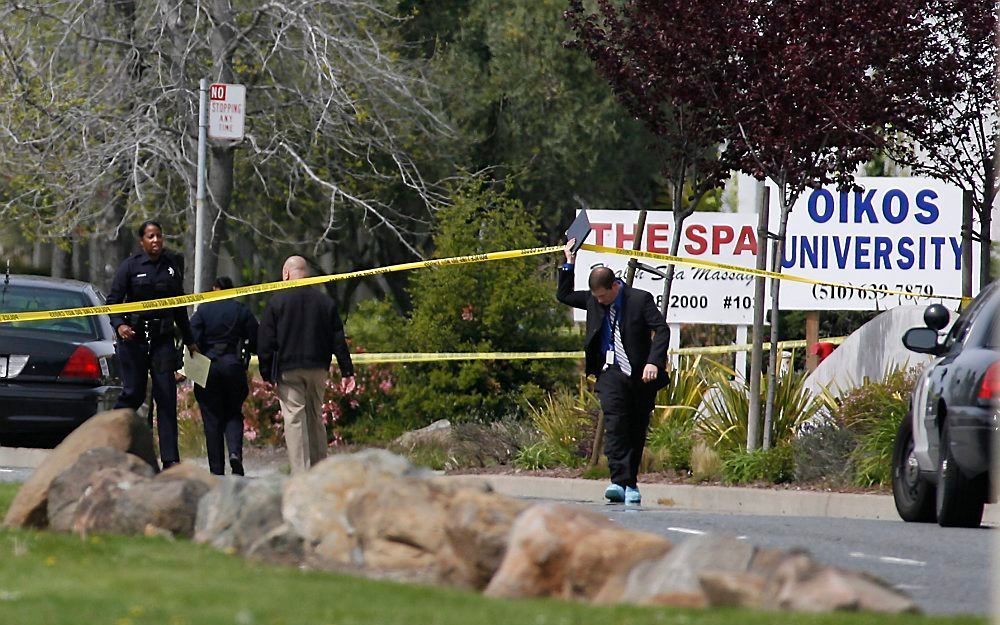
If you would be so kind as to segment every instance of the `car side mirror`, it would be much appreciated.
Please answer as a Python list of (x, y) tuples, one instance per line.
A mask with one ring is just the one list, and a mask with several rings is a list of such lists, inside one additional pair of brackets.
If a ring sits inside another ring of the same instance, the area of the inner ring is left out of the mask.
[(928, 327), (912, 328), (906, 331), (903, 337), (902, 342), (907, 349), (914, 352), (934, 355), (938, 355), (941, 350), (937, 331)]

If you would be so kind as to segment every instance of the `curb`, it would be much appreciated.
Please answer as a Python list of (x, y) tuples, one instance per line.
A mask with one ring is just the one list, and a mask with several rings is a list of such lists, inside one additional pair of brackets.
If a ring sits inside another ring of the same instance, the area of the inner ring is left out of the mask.
[(52, 450), (48, 449), (23, 448), (7, 447), (0, 447), (0, 466), (6, 466), (20, 468), (36, 468), (51, 454)]
[[(709, 486), (658, 484), (641, 484), (644, 509), (677, 510), (768, 516), (811, 517), (900, 521), (891, 495), (882, 495)], [(603, 503), (603, 482), (583, 479), (498, 475), (465, 475), (453, 477), (476, 477), (489, 483), (496, 492), (513, 497), (547, 499), (585, 503)], [(1000, 525), (1000, 506), (989, 505), (983, 517), (984, 524)]]

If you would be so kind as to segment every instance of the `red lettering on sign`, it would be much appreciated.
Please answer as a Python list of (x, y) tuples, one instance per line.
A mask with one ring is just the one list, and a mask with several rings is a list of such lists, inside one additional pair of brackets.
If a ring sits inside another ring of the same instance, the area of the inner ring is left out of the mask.
[(704, 254), (707, 249), (707, 241), (704, 236), (707, 232), (706, 227), (701, 224), (693, 224), (686, 229), (686, 237), (690, 242), (684, 248), (686, 253), (692, 255), (699, 255)]
[(756, 235), (752, 226), (748, 225), (744, 225), (741, 229), (734, 251), (735, 256), (747, 251), (752, 255), (756, 256), (757, 252), (757, 242)]
[(669, 248), (667, 244), (668, 238), (669, 224), (649, 224), (647, 227), (647, 250), (656, 253), (669, 253)]
[(605, 233), (611, 230), (611, 223), (592, 223), (591, 227), (595, 235), (596, 245), (601, 246), (606, 245), (604, 238)]
[(624, 248), (626, 244), (632, 243), (635, 238), (635, 229), (633, 224), (631, 233), (625, 231), (625, 224), (616, 224), (616, 243), (615, 247), (620, 248)]
[(727, 225), (714, 225), (712, 228), (712, 236), (713, 240), (712, 249), (712, 254), (719, 254), (723, 244), (731, 243), (734, 239), (735, 233), (732, 227)]

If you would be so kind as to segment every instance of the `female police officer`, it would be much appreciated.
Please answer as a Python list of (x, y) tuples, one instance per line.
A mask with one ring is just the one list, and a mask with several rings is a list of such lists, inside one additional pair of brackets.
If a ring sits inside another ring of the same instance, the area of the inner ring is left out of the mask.
[[(175, 372), (179, 367), (177, 351), (174, 344), (175, 327), (180, 330), (183, 341), (190, 351), (199, 351), (193, 338), (186, 309), (182, 307), (147, 310), (135, 313), (110, 315), (111, 322), (116, 334), (116, 351), (122, 373), (123, 389), (115, 407), (139, 409), (146, 397), (147, 376), (152, 378), (152, 397), (157, 408), (160, 458), (165, 469), (179, 461), (177, 422), (177, 405)], [(182, 272), (170, 255), (164, 253), (162, 228), (156, 221), (146, 221), (138, 229), (142, 251), (129, 257), (119, 266), (106, 299), (108, 304), (143, 301), (183, 295)]]
[[(194, 392), (200, 408), (204, 427), (210, 469), (213, 474), (224, 475), (224, 441), (229, 450), (229, 460), (233, 475), (244, 475), (242, 459), (243, 425), (242, 405), (249, 393), (246, 364), (242, 354), (257, 353), (258, 321), (245, 305), (233, 299), (201, 304), (191, 319), (194, 338), (201, 351), (212, 361), (206, 387), (195, 386)], [(216, 280), (213, 290), (233, 289), (233, 281), (223, 275)]]

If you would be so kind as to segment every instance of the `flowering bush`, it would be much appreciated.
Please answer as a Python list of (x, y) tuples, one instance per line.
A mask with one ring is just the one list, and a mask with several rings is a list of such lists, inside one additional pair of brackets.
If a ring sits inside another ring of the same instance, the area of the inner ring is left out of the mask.
[[(377, 416), (382, 405), (395, 387), (395, 377), (390, 366), (383, 365), (366, 365), (356, 369), (356, 388), (348, 394), (343, 389), (339, 372), (335, 365), (326, 381), (322, 408), (322, 417), (327, 433), (327, 440), (331, 446), (343, 443), (343, 437), (338, 429), (352, 423), (360, 417), (373, 418)], [(249, 382), (249, 394), (243, 405), (245, 443), (257, 446), (278, 446), (284, 444), (284, 424), (276, 387), (264, 381), (256, 374), (251, 374)], [(200, 448), (204, 454), (203, 425), (191, 382), (178, 385), (178, 417), (181, 440), (187, 443), (181, 447)]]

